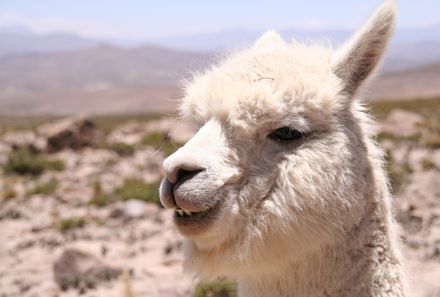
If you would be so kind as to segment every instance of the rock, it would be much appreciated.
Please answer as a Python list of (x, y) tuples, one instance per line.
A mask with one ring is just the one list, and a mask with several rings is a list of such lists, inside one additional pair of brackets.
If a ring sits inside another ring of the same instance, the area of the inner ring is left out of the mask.
[(46, 146), (46, 140), (38, 135), (31, 131), (12, 131), (6, 133), (3, 137), (3, 142), (8, 145), (13, 149), (28, 148), (35, 152), (38, 152), (44, 150)]
[(150, 203), (145, 202), (140, 200), (133, 199), (127, 201), (122, 204), (118, 205), (111, 211), (109, 216), (112, 218), (136, 219), (143, 217), (154, 217), (159, 210), (159, 208), (156, 204)]
[(396, 136), (401, 137), (409, 137), (415, 135), (419, 130), (418, 126), (424, 121), (424, 118), (420, 115), (416, 113), (400, 109), (393, 109), (381, 126), (381, 131), (391, 133)]
[(423, 148), (415, 148), (410, 151), (407, 159), (408, 163), (412, 169), (416, 171), (420, 171), (424, 170), (424, 169), (423, 165), (425, 161), (430, 159), (432, 152), (427, 149)]
[(53, 221), (47, 217), (38, 217), (32, 221), (31, 230), (31, 232), (35, 232), (35, 233), (43, 231), (54, 227)]
[(7, 143), (0, 141), (0, 166), (2, 166), (6, 163), (8, 158), (8, 154), (10, 153), (11, 149), (11, 148)]
[(5, 219), (16, 220), (23, 218), (23, 215), (21, 211), (11, 207), (10, 208), (2, 209), (0, 209), (0, 221)]
[(437, 204), (440, 198), (440, 187), (438, 186), (440, 181), (440, 172), (436, 171), (425, 171), (427, 172), (422, 172), (412, 175), (409, 184), (405, 188), (403, 192), (400, 196), (410, 202), (417, 206), (418, 209), (428, 210), (432, 210), (432, 206)]
[(100, 282), (113, 280), (121, 274), (121, 269), (111, 267), (92, 255), (76, 249), (66, 249), (56, 261), (53, 267), (55, 280), (62, 290), (66, 290), (69, 288), (75, 288), (82, 291), (89, 288), (93, 288)]
[(91, 120), (82, 118), (68, 118), (55, 122), (53, 122), (40, 126), (38, 130), (39, 134), (43, 136), (47, 139), (47, 145), (46, 150), (51, 153), (60, 151), (66, 148), (70, 148), (76, 150), (85, 147), (94, 145), (100, 136), (99, 132), (95, 125)]
[(430, 160), (434, 163), (437, 168), (440, 169), (440, 149), (436, 149), (438, 150), (435, 150), (432, 154), (429, 159)]
[(147, 128), (145, 123), (130, 122), (114, 129), (107, 138), (107, 143), (123, 143), (131, 145), (137, 144), (141, 142), (147, 131)]
[(30, 290), (25, 296), (26, 297), (56, 297), (60, 296), (60, 291), (56, 283), (55, 283), (51, 281), (47, 281), (49, 282), (45, 282), (37, 287)]

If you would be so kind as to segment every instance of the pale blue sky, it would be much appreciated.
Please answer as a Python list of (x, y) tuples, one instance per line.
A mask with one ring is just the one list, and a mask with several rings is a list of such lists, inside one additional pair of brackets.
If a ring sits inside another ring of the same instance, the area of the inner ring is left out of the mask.
[[(213, 1), (191, 0), (166, 0), (162, 1), (132, 0), (0, 0), (0, 27), (15, 25), (24, 25), (42, 33), (58, 31), (68, 31), (92, 37), (138, 39), (217, 31), (236, 28), (257, 29), (279, 29), (295, 27), (299, 28), (316, 29), (353, 28), (359, 25), (374, 9), (382, 1), (378, 0), (275, 0), (268, 1), (234, 0)], [(399, 27), (422, 27), (440, 23), (440, 0), (399, 0), (400, 11)]]

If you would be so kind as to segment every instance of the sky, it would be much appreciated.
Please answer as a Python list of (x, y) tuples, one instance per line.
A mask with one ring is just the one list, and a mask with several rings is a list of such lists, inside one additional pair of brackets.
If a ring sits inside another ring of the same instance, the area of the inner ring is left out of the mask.
[[(0, 27), (25, 26), (39, 33), (68, 32), (79, 34), (87, 37), (134, 40), (204, 33), (235, 29), (285, 29), (289, 28), (308, 29), (351, 29), (360, 25), (382, 0), (270, 0), (266, 1), (238, 0), (207, 1), (199, 0), (70, 0), (0, 0)], [(398, 3), (400, 10), (398, 26), (407, 28), (422, 27), (440, 24), (440, 0), (400, 0)]]

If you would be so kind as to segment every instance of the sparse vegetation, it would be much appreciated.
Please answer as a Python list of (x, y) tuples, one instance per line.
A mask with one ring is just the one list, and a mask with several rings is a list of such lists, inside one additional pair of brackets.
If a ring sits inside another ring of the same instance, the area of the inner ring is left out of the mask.
[(385, 140), (390, 140), (394, 142), (418, 142), (420, 138), (420, 134), (417, 134), (406, 137), (396, 135), (392, 133), (388, 132), (380, 132), (376, 137), (377, 141), (380, 143), (384, 141)]
[(392, 110), (397, 108), (406, 110), (418, 113), (422, 115), (427, 118), (438, 118), (440, 113), (440, 98), (436, 97), (437, 98), (423, 99), (415, 98), (411, 100), (387, 100), (377, 101), (370, 104), (372, 112), (378, 119), (384, 119)]
[(60, 231), (62, 231), (63, 232), (74, 229), (83, 228), (87, 223), (86, 219), (82, 217), (73, 217), (69, 218), (66, 218), (61, 220), (60, 223), (60, 227), (59, 225)]
[(134, 154), (135, 150), (136, 149), (134, 145), (132, 145), (120, 142), (115, 142), (117, 143), (112, 143), (107, 145), (107, 148), (111, 150), (116, 152), (119, 155), (123, 157), (130, 156)]
[(36, 127), (40, 126), (40, 125), (45, 123), (59, 118), (60, 117), (48, 116), (14, 116), (0, 115), (0, 136), (6, 132), (14, 130), (30, 130), (34, 131)]
[(44, 164), (45, 169), (49, 170), (58, 171), (63, 171), (65, 168), (65, 164), (62, 160), (58, 159), (49, 159), (43, 158)]
[(29, 195), (49, 195), (53, 194), (56, 190), (58, 186), (58, 181), (55, 179), (50, 179), (50, 180), (46, 182), (40, 183), (36, 185), (26, 193)]
[(99, 181), (96, 181), (93, 185), (93, 196), (89, 201), (89, 205), (94, 205), (98, 207), (104, 207), (110, 204), (115, 201), (115, 197), (112, 195), (103, 192), (102, 189), (101, 185)]
[(6, 184), (4, 187), (2, 195), (1, 200), (6, 201), (4, 200), (9, 200), (17, 197), (17, 193), (16, 192), (12, 186)]
[(220, 282), (206, 283), (202, 283), (198, 285), (195, 291), (194, 297), (237, 297), (237, 289), (236, 284), (229, 281), (218, 281)]
[(5, 164), (3, 169), (6, 174), (29, 175), (36, 176), (41, 174), (46, 170), (53, 170), (60, 171), (64, 169), (64, 163), (62, 160), (54, 159), (50, 159), (43, 155), (35, 152), (28, 148), (21, 148), (11, 152), (8, 156), (7, 162)]
[(164, 115), (152, 113), (150, 114), (136, 114), (106, 115), (93, 117), (92, 119), (96, 124), (98, 128), (102, 130), (106, 134), (108, 134), (118, 126), (130, 122), (145, 122), (158, 119)]
[(436, 166), (434, 162), (428, 159), (424, 159), (421, 161), (421, 165), (424, 171), (425, 170), (429, 170), (436, 169)]
[(91, 205), (94, 205), (98, 207), (104, 207), (114, 202), (116, 200), (111, 195), (103, 193), (103, 194), (96, 196), (92, 197), (89, 201), (90, 206)]
[(390, 181), (391, 187), (393, 192), (396, 193), (400, 191), (402, 186), (410, 174), (413, 173), (413, 169), (411, 167), (407, 162), (402, 165), (397, 164), (393, 159), (392, 153), (389, 151), (387, 151), (386, 156), (386, 167)]
[(397, 108), (402, 109), (420, 114), (426, 119), (420, 126), (420, 133), (407, 137), (402, 137), (391, 134), (393, 133), (382, 132), (377, 136), (377, 140), (380, 142), (387, 139), (397, 143), (405, 141), (412, 142), (425, 147), (436, 149), (440, 148), (440, 98), (433, 98), (429, 99), (398, 100), (390, 101), (371, 102), (371, 108), (374, 115), (380, 120), (385, 119), (392, 110)]
[(136, 178), (131, 178), (125, 180), (122, 186), (115, 190), (115, 195), (119, 196), (122, 200), (137, 199), (149, 202), (160, 203), (159, 195), (158, 191), (159, 183), (148, 184), (141, 180)]
[(440, 148), (440, 110), (436, 115), (432, 117), (427, 119), (421, 126), (424, 132), (422, 137), (421, 140), (421, 144), (430, 148), (436, 149)]

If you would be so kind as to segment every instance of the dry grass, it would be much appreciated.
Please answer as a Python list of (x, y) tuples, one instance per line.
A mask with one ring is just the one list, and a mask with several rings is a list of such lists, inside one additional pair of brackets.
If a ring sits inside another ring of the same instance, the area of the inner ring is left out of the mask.
[(440, 117), (440, 97), (434, 97), (436, 98), (422, 99), (417, 98), (410, 100), (401, 100), (379, 101), (368, 104), (371, 108), (372, 113), (380, 120), (385, 119), (392, 110), (397, 108), (418, 113), (422, 115), (427, 118), (431, 118), (435, 119)]
[(48, 170), (60, 171), (64, 170), (65, 165), (62, 160), (48, 158), (47, 156), (34, 152), (28, 148), (21, 148), (11, 152), (8, 156), (7, 162), (3, 165), (4, 172), (7, 174), (26, 175), (37, 176)]
[(39, 183), (37, 184), (31, 189), (27, 192), (27, 195), (49, 195), (53, 194), (56, 190), (58, 186), (58, 181), (55, 179), (51, 179), (48, 181), (43, 183)]
[(228, 281), (224, 280), (226, 281), (221, 281), (209, 283), (202, 283), (198, 285), (195, 291), (194, 297), (237, 297), (237, 287), (235, 283)]

